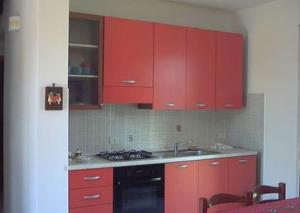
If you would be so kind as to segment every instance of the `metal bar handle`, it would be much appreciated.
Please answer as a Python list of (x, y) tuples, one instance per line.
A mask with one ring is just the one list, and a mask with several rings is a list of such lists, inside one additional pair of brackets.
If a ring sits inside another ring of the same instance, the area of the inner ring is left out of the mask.
[(233, 104), (225, 104), (224, 107), (228, 108), (232, 108), (233, 106)]
[(91, 181), (93, 181), (101, 179), (101, 177), (99, 176), (91, 176), (87, 177), (84, 177), (84, 180)]
[(100, 195), (98, 194), (94, 195), (87, 195), (83, 197), (84, 199), (89, 200), (94, 200), (100, 198)]
[(240, 160), (239, 159), (239, 163), (243, 164), (248, 162), (248, 160), (244, 159)]
[(117, 185), (123, 185), (123, 186), (135, 184), (143, 184), (148, 183), (161, 182), (162, 180), (162, 178), (160, 177), (156, 177), (158, 178), (151, 178), (144, 180), (121, 180), (117, 182)]
[(178, 168), (183, 169), (185, 169), (189, 167), (188, 165), (179, 165)]
[(173, 103), (165, 103), (165, 106), (170, 107), (175, 107), (175, 104)]
[(210, 165), (213, 166), (217, 166), (221, 163), (217, 161), (213, 162), (211, 162)]
[(206, 107), (207, 105), (203, 103), (200, 103), (196, 104), (196, 107)]
[(130, 84), (135, 84), (137, 82), (134, 80), (123, 80), (123, 83)]

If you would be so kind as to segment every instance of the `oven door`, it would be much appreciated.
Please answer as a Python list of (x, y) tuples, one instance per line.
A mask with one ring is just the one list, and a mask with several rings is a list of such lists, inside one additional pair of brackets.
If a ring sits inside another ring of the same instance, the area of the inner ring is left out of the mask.
[(164, 186), (162, 178), (152, 178), (145, 180), (136, 180), (118, 181), (114, 188), (114, 213), (164, 213)]

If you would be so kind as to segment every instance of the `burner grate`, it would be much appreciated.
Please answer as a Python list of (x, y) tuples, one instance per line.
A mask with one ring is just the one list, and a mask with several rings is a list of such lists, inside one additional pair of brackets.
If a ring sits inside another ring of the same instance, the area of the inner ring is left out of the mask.
[(129, 151), (121, 150), (122, 151), (106, 152), (101, 152), (96, 155), (96, 156), (107, 160), (114, 161), (130, 160), (143, 159), (151, 158), (153, 153), (142, 150), (140, 151), (133, 150)]

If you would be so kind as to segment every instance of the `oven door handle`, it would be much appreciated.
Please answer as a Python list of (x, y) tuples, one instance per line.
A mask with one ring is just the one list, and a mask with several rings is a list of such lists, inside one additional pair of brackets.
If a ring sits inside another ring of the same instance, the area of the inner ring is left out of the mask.
[(128, 185), (141, 184), (150, 183), (161, 182), (162, 180), (162, 178), (160, 177), (156, 177), (158, 178), (152, 178), (140, 180), (133, 180), (123, 181), (121, 180), (117, 181), (117, 185)]

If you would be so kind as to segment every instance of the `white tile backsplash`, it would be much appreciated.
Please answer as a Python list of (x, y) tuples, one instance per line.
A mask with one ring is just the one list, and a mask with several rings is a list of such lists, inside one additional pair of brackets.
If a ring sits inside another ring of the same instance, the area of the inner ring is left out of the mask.
[[(222, 142), (245, 148), (256, 150), (261, 152), (263, 148), (263, 124), (264, 96), (261, 94), (251, 94), (247, 96), (247, 106), (244, 110), (233, 111), (158, 111), (139, 109), (134, 105), (107, 105), (100, 111), (71, 111), (69, 118), (69, 151), (73, 151), (78, 148), (87, 153), (96, 153), (100, 151), (108, 151), (126, 149), (139, 149), (152, 150), (171, 149), (176, 142), (184, 142), (193, 141), (194, 145), (199, 145), (204, 146)], [(176, 129), (177, 125), (181, 125), (182, 131), (178, 133)]]

